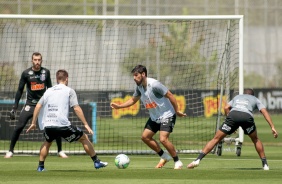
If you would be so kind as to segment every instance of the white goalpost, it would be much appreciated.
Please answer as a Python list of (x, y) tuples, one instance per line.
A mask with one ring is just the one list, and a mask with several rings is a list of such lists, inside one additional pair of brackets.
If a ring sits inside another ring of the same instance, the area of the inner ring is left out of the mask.
[[(135, 84), (130, 72), (133, 67), (138, 64), (146, 65), (148, 72), (148, 76), (159, 80), (171, 90), (176, 97), (180, 110), (186, 112), (187, 118), (177, 118), (175, 126), (170, 138), (179, 153), (198, 153), (215, 132), (224, 119), (223, 106), (237, 93), (243, 94), (243, 15), (189, 16), (111, 16), (57, 15), (0, 15), (0, 81), (1, 85), (0, 100), (0, 153), (8, 152), (11, 135), (17, 124), (17, 120), (10, 120), (9, 115), (22, 71), (31, 66), (31, 56), (33, 52), (40, 52), (43, 57), (42, 66), (50, 69), (53, 85), (55, 84), (55, 72), (59, 69), (66, 69), (69, 73), (69, 86), (76, 90), (80, 104), (88, 121), (95, 133), (93, 136), (88, 135), (94, 145), (96, 151), (101, 154), (114, 154), (118, 153), (133, 154), (154, 154), (140, 139), (143, 128), (149, 116), (140, 102), (129, 108), (120, 110), (113, 110), (109, 107), (111, 102), (123, 103), (133, 94)], [(38, 154), (43, 138), (42, 131), (38, 130), (26, 134), (24, 129), (15, 148), (15, 153), (30, 154)], [(69, 154), (83, 154), (85, 150), (77, 143), (71, 143), (63, 142), (63, 150)], [(239, 130), (236, 138), (231, 137), (225, 138), (225, 142), (236, 142), (236, 154), (240, 156), (243, 139), (243, 131)], [(75, 125), (84, 128), (76, 116), (70, 111), (70, 121)], [(222, 155), (223, 141), (212, 152)], [(23, 95), (17, 114), (18, 119), (20, 108), (24, 105), (25, 97)], [(50, 152), (56, 153), (55, 145)], [(154, 137), (158, 140), (158, 134)]]

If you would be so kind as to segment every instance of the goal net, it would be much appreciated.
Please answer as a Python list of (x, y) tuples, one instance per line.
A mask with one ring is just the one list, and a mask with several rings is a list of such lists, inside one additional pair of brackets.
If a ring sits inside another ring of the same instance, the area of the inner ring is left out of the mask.
[[(141, 64), (147, 67), (149, 77), (157, 79), (170, 89), (176, 98), (180, 111), (186, 112), (187, 117), (183, 118), (178, 117), (170, 139), (179, 153), (197, 153), (212, 138), (218, 126), (223, 120), (223, 108), (234, 92), (242, 90), (242, 16), (48, 16), (18, 15), (0, 15), (0, 81), (1, 85), (0, 96), (0, 151), (3, 153), (9, 150), (10, 139), (13, 131), (19, 121), (9, 119), (9, 111), (11, 110), (21, 73), (32, 65), (31, 56), (33, 52), (40, 52), (43, 57), (42, 66), (48, 68), (51, 72), (53, 86), (56, 82), (55, 74), (58, 69), (66, 69), (69, 73), (69, 86), (77, 92), (79, 101), (89, 124), (94, 131), (94, 135), (88, 135), (98, 153), (109, 154), (117, 153), (138, 154), (147, 154), (154, 153), (140, 139), (145, 124), (150, 115), (139, 101), (127, 109), (113, 110), (109, 107), (111, 102), (122, 103), (131, 97), (136, 86), (131, 71), (134, 66)], [(15, 153), (37, 154), (41, 144), (44, 140), (42, 131), (36, 129), (30, 133), (25, 133), (30, 121), (23, 131), (15, 148)], [(63, 141), (63, 150), (70, 154), (84, 153), (83, 147), (78, 143), (70, 143)], [(71, 109), (69, 118), (73, 125), (84, 128)], [(26, 97), (24, 94), (16, 115), (18, 119), (20, 110), (23, 106)], [(51, 152), (56, 153), (56, 142), (51, 146)], [(158, 142), (158, 132), (154, 137)]]

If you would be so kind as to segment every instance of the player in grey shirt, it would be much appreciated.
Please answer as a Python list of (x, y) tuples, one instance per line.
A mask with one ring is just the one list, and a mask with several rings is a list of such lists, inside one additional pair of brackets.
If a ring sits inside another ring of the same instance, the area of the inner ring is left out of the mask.
[(129, 100), (122, 104), (111, 103), (111, 107), (115, 109), (125, 108), (130, 106), (136, 103), (140, 99), (145, 107), (149, 112), (150, 116), (144, 128), (142, 135), (142, 141), (146, 144), (152, 149), (161, 157), (160, 161), (155, 168), (161, 168), (172, 158), (164, 151), (153, 137), (159, 130), (160, 135), (159, 139), (162, 144), (167, 150), (172, 157), (174, 161), (174, 169), (181, 169), (183, 165), (179, 159), (176, 151), (173, 144), (169, 140), (169, 135), (173, 130), (175, 123), (176, 119), (176, 115), (182, 117), (186, 116), (186, 114), (178, 110), (178, 106), (176, 100), (174, 96), (163, 84), (156, 80), (152, 78), (147, 78), (147, 71), (146, 67), (141, 65), (136, 65), (131, 72), (137, 85), (135, 91), (133, 95)]
[(54, 86), (46, 91), (37, 104), (34, 111), (32, 123), (27, 130), (28, 133), (31, 130), (36, 128), (37, 119), (40, 112), (39, 124), (40, 128), (44, 129), (44, 133), (45, 141), (42, 145), (40, 151), (39, 164), (37, 170), (38, 172), (45, 171), (44, 164), (46, 158), (48, 154), (50, 146), (52, 145), (53, 140), (59, 137), (63, 137), (67, 142), (79, 141), (83, 146), (86, 153), (90, 156), (94, 163), (94, 167), (97, 169), (107, 166), (108, 162), (103, 162), (99, 160), (92, 144), (89, 140), (86, 134), (79, 128), (71, 125), (70, 121), (68, 120), (69, 108), (73, 108), (75, 113), (82, 122), (84, 126), (88, 133), (93, 134), (92, 130), (89, 126), (86, 120), (83, 112), (78, 103), (77, 96), (74, 90), (68, 87), (68, 72), (65, 70), (58, 70), (56, 73), (57, 85)]
[(251, 89), (245, 89), (244, 94), (235, 96), (225, 107), (224, 109), (227, 116), (225, 120), (216, 133), (213, 139), (207, 143), (197, 158), (186, 167), (191, 169), (198, 166), (200, 162), (205, 156), (207, 154), (213, 149), (215, 145), (219, 143), (224, 137), (233, 133), (241, 126), (244, 131), (244, 133), (248, 135), (251, 139), (262, 162), (263, 170), (269, 170), (269, 168), (262, 143), (258, 137), (254, 120), (253, 115), (253, 111), (257, 109), (262, 113), (265, 119), (268, 123), (272, 131), (274, 138), (278, 138), (278, 133), (275, 128), (271, 118), (268, 112), (263, 104), (254, 95), (254, 91)]

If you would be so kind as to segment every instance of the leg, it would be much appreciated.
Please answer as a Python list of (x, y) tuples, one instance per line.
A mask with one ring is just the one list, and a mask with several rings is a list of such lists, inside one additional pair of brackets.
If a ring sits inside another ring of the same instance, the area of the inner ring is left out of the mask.
[(220, 142), (227, 134), (226, 134), (223, 132), (219, 130), (218, 130), (215, 135), (213, 139), (209, 141), (203, 149), (202, 151), (205, 155), (207, 154), (214, 148), (216, 144)]
[(61, 150), (62, 152), (62, 142), (61, 137), (57, 137), (56, 140), (57, 147), (58, 151), (58, 154)]
[(87, 136), (84, 134), (82, 136), (78, 141), (81, 142), (84, 148), (84, 149), (89, 156), (92, 157), (96, 155), (96, 153), (92, 144), (89, 140)]
[(42, 144), (42, 145), (40, 149), (40, 154), (39, 161), (45, 161), (46, 158), (49, 152), (49, 149), (52, 144), (52, 142), (50, 143), (46, 141)]
[(154, 132), (148, 129), (144, 129), (143, 133), (142, 134), (141, 140), (148, 146), (157, 153), (161, 151), (161, 147), (160, 146), (154, 138), (153, 140), (153, 136), (156, 134)]
[(40, 149), (39, 164), (37, 170), (39, 172), (41, 172), (45, 170), (44, 167), (44, 163), (47, 156), (49, 152), (49, 149), (52, 144), (52, 142), (48, 143), (50, 142), (45, 141), (42, 145)]
[(172, 157), (178, 156), (177, 155), (174, 145), (169, 141), (169, 137), (170, 133), (165, 131), (160, 131), (160, 141), (164, 147), (165, 147)]
[(249, 135), (248, 135), (251, 139), (254, 144), (256, 150), (260, 158), (265, 158), (265, 154), (263, 145), (261, 141), (259, 139), (257, 135), (257, 131), (254, 131), (254, 132)]
[(217, 131), (213, 139), (209, 141), (203, 149), (201, 153), (199, 155), (196, 160), (187, 165), (187, 168), (192, 169), (195, 167), (197, 167), (199, 164), (201, 159), (205, 157), (205, 155), (209, 153), (215, 146), (218, 143), (224, 138), (227, 134), (221, 131), (222, 130), (217, 130)]
[(166, 163), (167, 162), (172, 158), (166, 153), (164, 153), (160, 146), (154, 138), (153, 140), (153, 136), (156, 134), (153, 131), (146, 128), (145, 128), (142, 134), (142, 136), (141, 138), (144, 143), (153, 150), (161, 156), (161, 160), (160, 161), (157, 165), (156, 168), (162, 168)]
[(263, 145), (261, 141), (259, 139), (257, 135), (257, 131), (255, 129), (255, 131), (248, 135), (251, 139), (254, 144), (256, 150), (258, 154), (261, 159), (263, 168), (265, 170), (269, 170), (269, 168), (265, 154)]
[(11, 158), (13, 156), (14, 148), (17, 142), (22, 131), (26, 125), (28, 121), (32, 116), (33, 115), (33, 111), (34, 107), (32, 107), (26, 111), (24, 107), (22, 110), (19, 117), (18, 123), (14, 131), (13, 132), (11, 139), (9, 151), (4, 157), (5, 158)]
[(62, 140), (60, 136), (56, 138), (56, 142), (58, 151), (58, 156), (62, 158), (68, 158), (68, 157), (62, 150)]
[(109, 164), (107, 162), (103, 162), (99, 160), (92, 144), (89, 140), (86, 134), (83, 133), (83, 134), (79, 140), (77, 141), (81, 142), (84, 148), (84, 149), (86, 152), (91, 158), (94, 162), (94, 167), (97, 169), (104, 167), (105, 167)]
[(169, 140), (170, 132), (164, 131), (160, 131), (160, 141), (162, 144), (167, 150), (171, 156), (172, 156), (175, 163), (175, 165), (174, 169), (182, 169), (183, 164), (179, 159), (176, 151), (174, 146)]

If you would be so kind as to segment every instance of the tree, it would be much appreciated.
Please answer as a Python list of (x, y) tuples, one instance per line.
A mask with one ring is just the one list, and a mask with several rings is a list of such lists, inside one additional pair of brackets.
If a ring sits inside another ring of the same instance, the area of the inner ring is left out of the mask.
[(16, 89), (16, 83), (19, 81), (14, 79), (18, 79), (17, 75), (15, 73), (15, 71), (12, 64), (10, 63), (5, 62), (0, 64), (0, 81), (1, 91), (3, 92), (7, 91), (5, 92), (15, 91)]
[(265, 78), (257, 73), (253, 72), (252, 72), (247, 75), (245, 73), (244, 78), (244, 85), (245, 87), (256, 88), (262, 88), (266, 87), (265, 84)]
[[(203, 35), (198, 36), (196, 41), (192, 41), (193, 31), (193, 23), (188, 24), (184, 24), (181, 22), (176, 22), (167, 26), (168, 30), (168, 33), (161, 32), (159, 33), (161, 41), (157, 42), (158, 38), (154, 37), (151, 37), (148, 44), (138, 48), (132, 48), (129, 52), (128, 57), (125, 58), (122, 64), (123, 69), (127, 72), (131, 70), (133, 65), (141, 64), (143, 63), (149, 70), (151, 74), (159, 74), (160, 79), (170, 88), (179, 89), (179, 85), (183, 88), (183, 83), (184, 83), (193, 88), (205, 88), (207, 83), (210, 81), (209, 73), (215, 70), (217, 58), (217, 52), (212, 53), (209, 58), (205, 57), (199, 50), (205, 39)], [(159, 61), (157, 61), (157, 53), (159, 57)], [(213, 87), (217, 87), (215, 83)]]
[(272, 75), (275, 77), (273, 77), (273, 81), (272, 82), (268, 82), (272, 84), (272, 86), (281, 87), (282, 87), (282, 74), (281, 76), (282, 72), (282, 58), (280, 58), (278, 59), (277, 60), (275, 64), (276, 68), (276, 75)]

